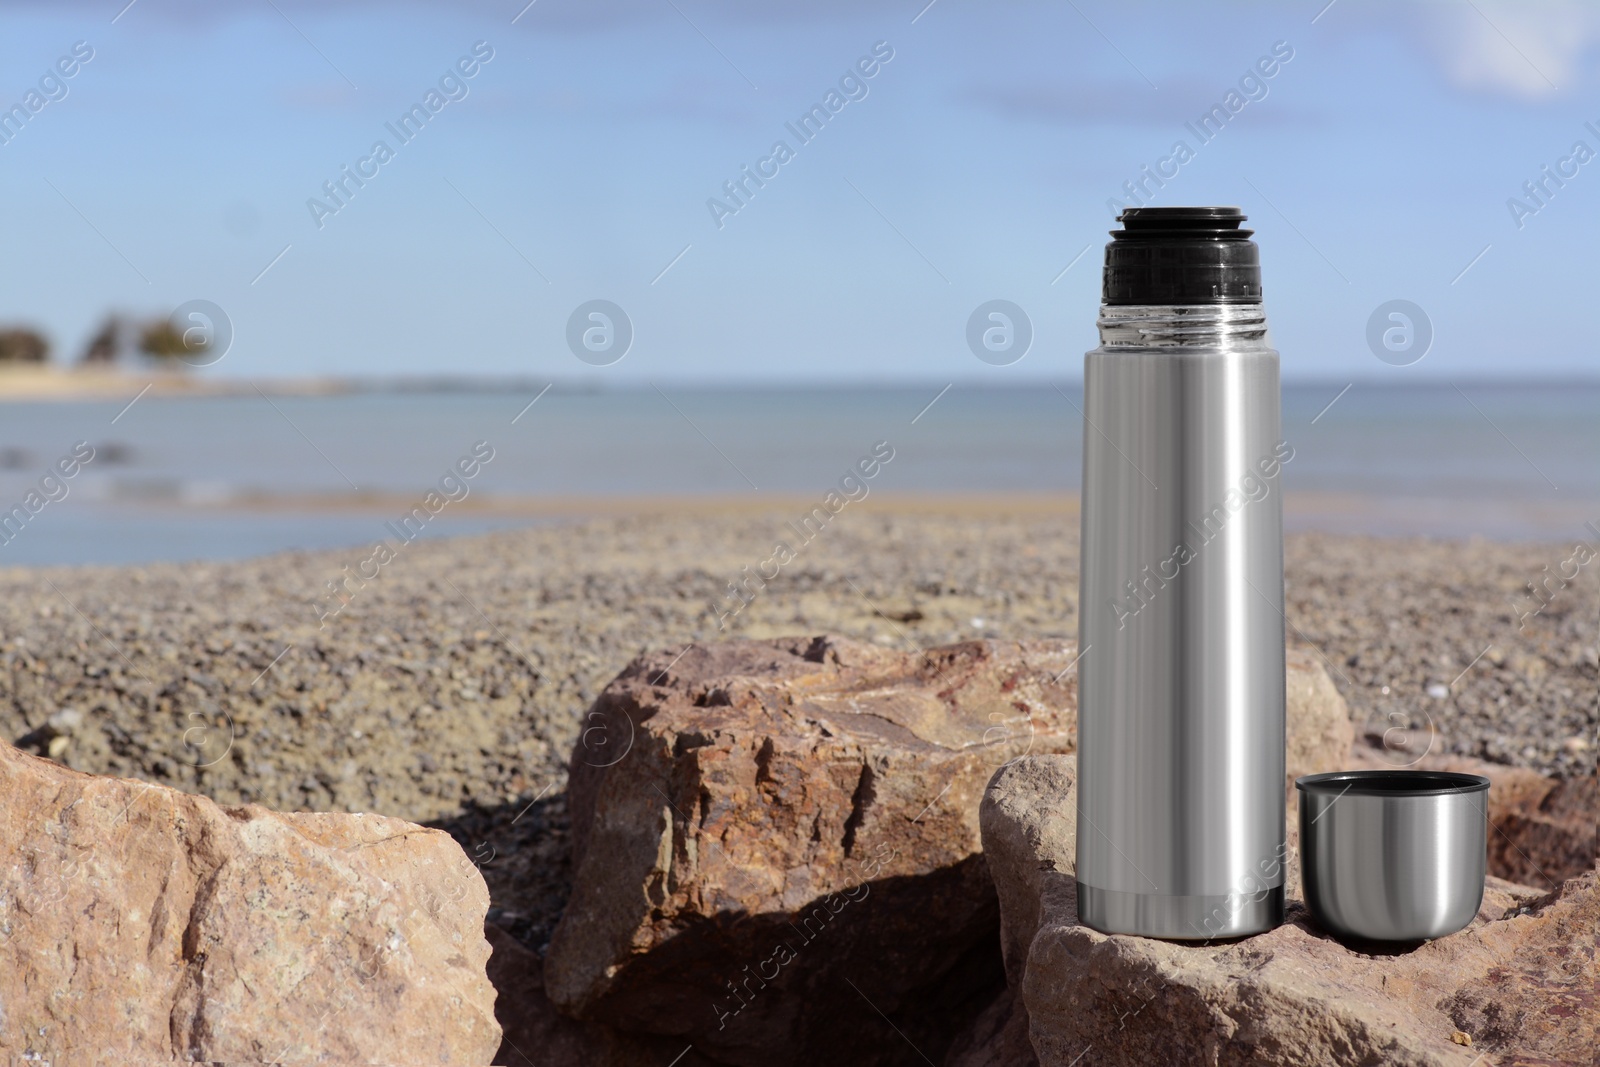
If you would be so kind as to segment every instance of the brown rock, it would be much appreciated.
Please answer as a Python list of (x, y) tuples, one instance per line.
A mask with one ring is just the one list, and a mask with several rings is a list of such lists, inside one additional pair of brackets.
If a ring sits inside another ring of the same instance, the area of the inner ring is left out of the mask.
[(1029, 1038), (1027, 1014), (1016, 1002), (1017, 992), (1008, 986), (953, 1043), (944, 1061), (945, 1067), (1039, 1067)]
[(1005, 764), (992, 778), (979, 811), (985, 855), (996, 886), (1001, 912), (1001, 943), (1008, 987), (1020, 990), (1030, 946), (1039, 927), (1046, 897), (1064, 891), (1075, 868), (1076, 812), (1076, 757), (1065, 756), (1051, 759), (1025, 757)]
[(497, 990), (507, 990), (496, 999), (496, 1017), (502, 1031), (502, 1042), (493, 1063), (510, 1067), (566, 1066), (602, 1062), (602, 1042), (592, 1038), (583, 1024), (559, 1014), (544, 995), (541, 959), (507, 932), (491, 923), (485, 926), (485, 935), (493, 951), (486, 973)]
[[(1551, 889), (1591, 868), (1600, 857), (1600, 780), (1595, 775), (1563, 780), (1547, 777), (1532, 770), (1455, 755), (1427, 755), (1417, 759), (1406, 758), (1407, 765), (1422, 769), (1478, 774), (1490, 779), (1488, 814), (1491, 827), (1488, 844), (1489, 872), (1505, 880)], [(1351, 766), (1379, 768), (1395, 766), (1384, 756), (1393, 754), (1360, 742), (1353, 749)]]
[(1452, 984), (1455, 990), (1439, 1004), (1457, 1028), (1471, 1035), (1474, 1047), (1496, 1051), (1502, 1063), (1555, 1064), (1594, 1064), (1600, 1057), (1600, 968), (1597, 964), (1597, 932), (1600, 928), (1600, 868), (1593, 869), (1564, 883), (1557, 893), (1509, 911), (1513, 918), (1486, 924), (1478, 933), (1478, 946), (1462, 946), (1459, 956), (1475, 948), (1475, 955)]
[(488, 1064), (499, 1042), (482, 928), (489, 896), (476, 870), (448, 834), (374, 815), (280, 814), (253, 806), (232, 809), (158, 785), (82, 774), (0, 744), (0, 1050), (20, 1059), (320, 1061)]
[[(1061, 787), (1073, 774), (1071, 756), (1033, 756), (1010, 765), (996, 778), (985, 800), (985, 839), (996, 880), (1039, 885), (1038, 925), (1029, 947), (1021, 993), (1032, 1044), (1044, 1067), (1099, 1064), (1318, 1065), (1369, 1063), (1466, 1066), (1484, 1052), (1489, 1062), (1589, 1063), (1600, 1036), (1594, 932), (1600, 913), (1595, 871), (1567, 882), (1555, 897), (1491, 878), (1480, 913), (1466, 930), (1412, 950), (1348, 948), (1318, 932), (1303, 910), (1291, 855), (1289, 922), (1269, 933), (1224, 944), (1193, 945), (1097, 933), (1077, 923), (1072, 843), (1060, 830)], [(1457, 1030), (1472, 1038), (1471, 1053), (1451, 1037)], [(1019, 842), (1036, 842), (1032, 853), (1015, 851)]]
[(503, 1067), (659, 1067), (670, 1062), (676, 1067), (712, 1067), (712, 1063), (677, 1039), (628, 1033), (602, 1024), (580, 1022), (559, 1013), (543, 992), (543, 961), (508, 932), (490, 923), (484, 929), (493, 951), (487, 970), (491, 981), (502, 993), (496, 1001), (496, 1016), (502, 1028), (502, 1042), (494, 1063)]
[[(1076, 775), (1075, 759), (1020, 760), (1000, 768), (986, 790), (979, 816), (986, 853), (999, 852), (989, 863), (1001, 905), (1003, 952), (1009, 986), (1019, 988), (1028, 947), (1038, 927), (1040, 901), (1053, 877), (1048, 869), (1025, 861), (1032, 855), (1066, 857), (1064, 871), (1073, 871), (1076, 823), (1075, 805), (1065, 798), (1075, 796)], [(1354, 735), (1345, 703), (1318, 660), (1311, 653), (1291, 648), (1287, 656), (1286, 745), (1287, 789), (1292, 800), (1295, 777), (1343, 769)], [(1292, 808), (1287, 826), (1292, 841), (1297, 825)]]
[(994, 891), (979, 848), (978, 799), (994, 768), (1019, 752), (1069, 750), (1075, 735), (1074, 648), (1064, 643), (973, 642), (906, 655), (836, 637), (733, 642), (648, 655), (635, 662), (606, 689), (591, 712), (570, 768), (575, 886), (545, 963), (547, 990), (558, 1007), (590, 1022), (683, 1038), (718, 1062), (753, 1065), (810, 1062), (919, 1063), (943, 1056), (961, 1022), (972, 1019), (1001, 986)]
[(1526, 884), (1548, 887), (1576, 876), (1600, 859), (1600, 778), (1593, 774), (1580, 778), (1551, 781), (1549, 789), (1535, 802), (1512, 806), (1498, 814), (1491, 809), (1490, 868), (1499, 876)]
[(1298, 816), (1298, 792), (1294, 787), (1295, 778), (1305, 775), (1344, 769), (1355, 734), (1346, 703), (1326, 671), (1319, 654), (1291, 645), (1286, 651), (1286, 786), (1288, 800), (1287, 815), (1290, 825), (1295, 824)]

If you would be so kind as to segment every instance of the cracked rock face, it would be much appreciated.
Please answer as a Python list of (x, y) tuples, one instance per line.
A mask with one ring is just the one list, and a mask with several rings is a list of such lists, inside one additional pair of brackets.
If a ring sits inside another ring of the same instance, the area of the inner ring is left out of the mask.
[(1072, 825), (1059, 816), (1075, 795), (1076, 763), (1072, 756), (1032, 756), (1010, 764), (991, 782), (983, 806), (984, 841), (1004, 912), (1009, 971), (1021, 971), (1020, 994), (1007, 1021), (989, 1021), (996, 1033), (1026, 1027), (1039, 1064), (1050, 1067), (1101, 1065), (1295, 1065), (1393, 1064), (1428, 1065), (1590, 1063), (1600, 1039), (1600, 973), (1595, 962), (1600, 900), (1593, 869), (1549, 894), (1490, 877), (1480, 913), (1466, 930), (1418, 947), (1344, 946), (1318, 930), (1301, 904), (1296, 856), (1290, 856), (1288, 922), (1257, 937), (1200, 945), (1100, 934), (1077, 920)]
[(489, 899), (481, 877), (448, 834), (374, 815), (278, 814), (256, 806), (224, 809), (207, 799), (142, 782), (86, 775), (0, 744), (0, 1051), (20, 1059), (325, 1062), (489, 1064), (499, 1042), (482, 925)]
[(943, 1056), (960, 1022), (973, 1016), (1001, 984), (995, 893), (981, 854), (977, 806), (987, 780), (1005, 760), (1027, 752), (1071, 751), (1075, 735), (1074, 647), (1061, 642), (970, 642), (907, 655), (836, 637), (729, 642), (644, 655), (609, 685), (590, 713), (570, 766), (575, 875), (573, 892), (546, 959), (545, 983), (552, 1002), (574, 1016), (632, 1031), (678, 1037), (717, 1063), (920, 1063)]

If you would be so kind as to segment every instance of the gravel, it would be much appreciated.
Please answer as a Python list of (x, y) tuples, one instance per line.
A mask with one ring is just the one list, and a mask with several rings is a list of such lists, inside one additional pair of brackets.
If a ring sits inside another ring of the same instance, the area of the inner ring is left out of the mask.
[[(590, 701), (639, 652), (720, 638), (834, 631), (905, 649), (976, 637), (1074, 637), (1076, 630), (1077, 514), (1041, 505), (893, 506), (875, 501), (845, 511), (719, 632), (713, 602), (770, 556), (791, 515), (722, 510), (615, 519), (413, 544), (368, 580), (348, 579), (342, 611), (327, 585), (359, 573), (369, 551), (293, 553), (240, 562), (0, 571), (0, 728), (16, 744), (82, 770), (157, 781), (233, 804), (252, 802), (283, 810), (376, 811), (450, 829), (486, 874), (498, 922), (541, 949), (567, 892), (565, 766)], [(1295, 534), (1286, 543), (1289, 638), (1321, 652), (1361, 731), (1413, 753), (1427, 746), (1567, 777), (1595, 768), (1600, 564), (1581, 571), (1535, 616), (1525, 587), (1571, 557), (1571, 547)]]

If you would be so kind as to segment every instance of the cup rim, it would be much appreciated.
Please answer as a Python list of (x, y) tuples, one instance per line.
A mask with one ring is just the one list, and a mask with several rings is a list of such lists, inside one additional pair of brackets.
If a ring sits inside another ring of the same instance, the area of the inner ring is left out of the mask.
[(1491, 783), (1487, 777), (1459, 772), (1407, 769), (1384, 769), (1329, 772), (1298, 777), (1295, 783), (1298, 790), (1317, 795), (1347, 795), (1402, 798), (1410, 797), (1466, 794), (1487, 791)]

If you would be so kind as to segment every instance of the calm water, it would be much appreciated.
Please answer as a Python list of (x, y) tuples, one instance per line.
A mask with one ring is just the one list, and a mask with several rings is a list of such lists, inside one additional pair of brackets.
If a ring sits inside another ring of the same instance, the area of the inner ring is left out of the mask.
[[(874, 493), (1076, 492), (1081, 464), (1081, 388), (1068, 384), (996, 390), (958, 384), (939, 397), (939, 384), (923, 387), (717, 390), (683, 387), (621, 391), (551, 390), (520, 415), (536, 388), (467, 392), (378, 392), (319, 398), (142, 399), (113, 423), (126, 402), (0, 404), (0, 508), (9, 509), (80, 439), (93, 444), (98, 456), (9, 543), (0, 544), (0, 566), (230, 557), (369, 542), (382, 531), (372, 515), (288, 505), (265, 513), (228, 507), (243, 496), (324, 496), (364, 491), (420, 498), (477, 441), (489, 441), (496, 456), (470, 484), (474, 495), (520, 497), (819, 495), (878, 440), (890, 441), (896, 456), (872, 485)], [(1395, 387), (1357, 384), (1319, 416), (1343, 386), (1335, 384), (1285, 388), (1284, 431), (1297, 453), (1285, 470), (1291, 526), (1392, 533), (1566, 540), (1581, 534), (1583, 519), (1600, 520), (1600, 385)], [(429, 533), (449, 535), (536, 521), (477, 517), (447, 510)]]

